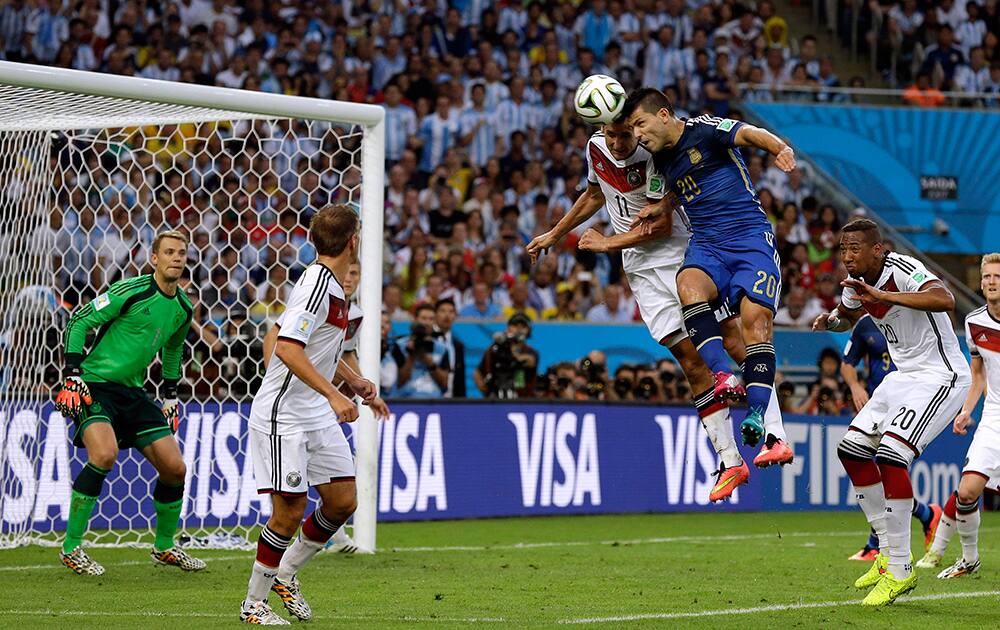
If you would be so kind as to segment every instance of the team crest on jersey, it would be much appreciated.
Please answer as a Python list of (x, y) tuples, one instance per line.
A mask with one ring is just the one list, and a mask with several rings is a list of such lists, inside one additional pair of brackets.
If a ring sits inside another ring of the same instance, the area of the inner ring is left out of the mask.
[(642, 180), (641, 174), (635, 170), (629, 170), (627, 173), (626, 178), (630, 186), (636, 187), (640, 185)]
[(302, 477), (300, 473), (296, 471), (292, 471), (286, 475), (285, 480), (288, 486), (294, 488), (299, 486), (302, 481)]
[(688, 150), (688, 156), (692, 165), (698, 164), (702, 159), (702, 155), (697, 148), (692, 148)]
[(360, 320), (351, 320), (348, 325), (345, 335), (346, 339), (352, 339), (356, 334), (360, 324)]

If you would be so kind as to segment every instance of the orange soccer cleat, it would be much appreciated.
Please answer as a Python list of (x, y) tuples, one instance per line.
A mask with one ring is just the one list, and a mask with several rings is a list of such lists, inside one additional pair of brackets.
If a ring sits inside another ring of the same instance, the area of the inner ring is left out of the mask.
[(710, 502), (717, 502), (721, 500), (729, 498), (738, 486), (748, 483), (749, 475), (749, 469), (745, 461), (738, 466), (732, 466), (727, 468), (723, 465), (718, 472), (718, 481), (710, 493), (709, 498)]
[(925, 536), (925, 551), (930, 550), (932, 544), (943, 514), (943, 510), (941, 506), (931, 502), (928, 506), (932, 512), (932, 518), (929, 524), (924, 530)]
[(721, 371), (714, 374), (714, 386), (713, 390), (715, 400), (724, 402), (728, 404), (743, 402), (746, 398), (746, 392), (745, 388), (738, 378), (733, 374)]
[(774, 464), (785, 465), (791, 463), (794, 458), (794, 454), (790, 446), (783, 440), (779, 439), (772, 435), (768, 436), (758, 455), (753, 460), (754, 465), (760, 468), (766, 468)]

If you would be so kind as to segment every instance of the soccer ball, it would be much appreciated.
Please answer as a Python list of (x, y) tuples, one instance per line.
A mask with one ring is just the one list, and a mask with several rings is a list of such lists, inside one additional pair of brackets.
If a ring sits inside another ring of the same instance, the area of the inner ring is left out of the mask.
[(623, 109), (626, 98), (626, 92), (622, 85), (614, 78), (606, 75), (596, 74), (586, 78), (576, 90), (574, 102), (576, 112), (584, 121), (592, 125), (607, 124), (611, 123)]

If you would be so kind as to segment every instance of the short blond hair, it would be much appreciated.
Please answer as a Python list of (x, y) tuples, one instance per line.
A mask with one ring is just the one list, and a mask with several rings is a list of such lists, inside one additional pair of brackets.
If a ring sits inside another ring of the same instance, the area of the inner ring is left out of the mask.
[(160, 232), (153, 240), (151, 248), (152, 253), (157, 254), (159, 250), (159, 247), (162, 241), (169, 238), (176, 239), (182, 241), (186, 247), (190, 243), (189, 238), (186, 233), (175, 230)]
[(982, 257), (981, 266), (981, 274), (987, 264), (1000, 264), (1000, 253), (992, 253), (986, 254)]

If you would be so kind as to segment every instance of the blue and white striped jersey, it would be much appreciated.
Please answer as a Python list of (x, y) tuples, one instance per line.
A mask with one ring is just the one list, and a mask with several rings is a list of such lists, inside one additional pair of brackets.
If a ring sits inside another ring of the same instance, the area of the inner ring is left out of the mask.
[(459, 125), (457, 117), (450, 117), (443, 119), (435, 112), (425, 117), (420, 124), (418, 134), (423, 143), (422, 151), (419, 165), (419, 169), (424, 172), (432, 172), (435, 167), (442, 162), (446, 152), (459, 141)]
[(385, 159), (396, 161), (402, 157), (402, 153), (406, 146), (407, 139), (416, 133), (417, 123), (414, 110), (408, 106), (401, 104), (393, 108), (383, 104), (385, 111)]
[[(463, 136), (476, 130), (467, 149), (471, 163), (479, 167), (484, 167), (489, 160), (496, 152), (497, 137), (500, 133), (499, 121), (494, 110), (487, 109), (477, 110), (473, 107), (464, 109), (460, 117), (460, 131)], [(482, 120), (482, 124), (477, 130), (476, 127)]]

